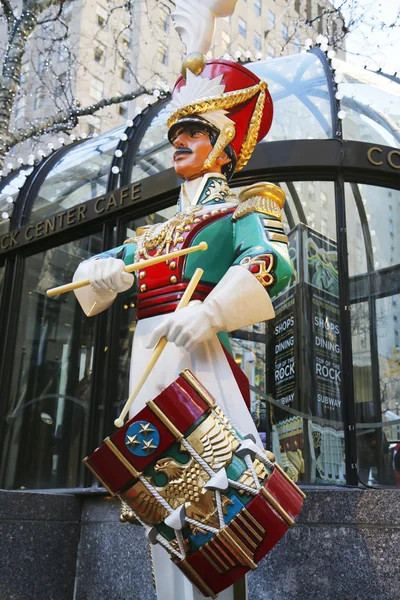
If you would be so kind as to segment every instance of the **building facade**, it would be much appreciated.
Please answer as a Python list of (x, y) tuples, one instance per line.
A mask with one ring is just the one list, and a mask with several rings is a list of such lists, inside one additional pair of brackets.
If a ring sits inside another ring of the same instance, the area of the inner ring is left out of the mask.
[[(60, 16), (53, 21), (47, 20), (37, 27), (29, 39), (23, 59), (20, 89), (18, 89), (11, 127), (18, 130), (27, 123), (35, 124), (48, 115), (70, 108), (90, 106), (105, 98), (127, 94), (139, 88), (167, 90), (172, 87), (180, 71), (183, 53), (183, 46), (173, 26), (171, 15), (174, 9), (174, 1), (160, 2), (156, 0), (133, 2), (126, 5), (100, 0), (76, 0), (64, 4)], [(344, 45), (340, 37), (339, 16), (328, 1), (300, 0), (281, 7), (273, 0), (251, 0), (238, 3), (233, 17), (217, 20), (214, 42), (208, 57), (226, 56), (258, 59), (300, 53), (307, 39), (327, 34), (335, 47)], [(97, 135), (123, 125), (156, 98), (152, 95), (141, 94), (138, 100), (105, 107), (98, 113), (80, 118), (79, 122), (71, 122), (73, 136)], [(65, 133), (60, 133), (29, 140), (11, 151), (9, 160), (14, 161), (18, 158), (36, 160), (38, 152), (48, 151), (47, 144), (60, 145), (60, 138), (65, 140)]]

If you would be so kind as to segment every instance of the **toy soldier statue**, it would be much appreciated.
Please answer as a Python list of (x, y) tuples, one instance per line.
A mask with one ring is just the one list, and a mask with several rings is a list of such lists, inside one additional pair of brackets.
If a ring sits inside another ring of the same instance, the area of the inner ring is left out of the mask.
[[(226, 415), (246, 433), (251, 433), (262, 449), (261, 442), (238, 384), (239, 379), (223, 345), (229, 349), (226, 333), (275, 317), (271, 299), (285, 287), (291, 276), (286, 237), (283, 233), (281, 211), (285, 198), (282, 190), (271, 184), (263, 183), (252, 185), (241, 191), (238, 198), (228, 186), (229, 178), (247, 163), (257, 142), (266, 136), (272, 121), (272, 103), (266, 84), (243, 66), (226, 60), (207, 60), (202, 55), (192, 54), (184, 61), (183, 74), (176, 83), (169, 108), (168, 136), (173, 148), (173, 165), (178, 176), (183, 179), (177, 213), (171, 220), (144, 229), (121, 246), (84, 262), (77, 269), (74, 280), (90, 280), (91, 285), (74, 291), (86, 315), (92, 316), (108, 308), (118, 295), (134, 285), (134, 276), (123, 271), (126, 265), (194, 245), (204, 239), (210, 249), (137, 271), (137, 325), (133, 342), (130, 381), (131, 388), (135, 385), (147, 362), (154, 346), (163, 335), (168, 341), (166, 348), (136, 399), (131, 412), (133, 416), (174, 381), (181, 371), (189, 369), (217, 400)], [(156, 545), (153, 552), (157, 593), (160, 600), (190, 600), (202, 597), (169, 559), (162, 547)], [(197, 266), (205, 273), (188, 306), (174, 313), (178, 302)], [(234, 599), (232, 587), (219, 594), (220, 600)]]

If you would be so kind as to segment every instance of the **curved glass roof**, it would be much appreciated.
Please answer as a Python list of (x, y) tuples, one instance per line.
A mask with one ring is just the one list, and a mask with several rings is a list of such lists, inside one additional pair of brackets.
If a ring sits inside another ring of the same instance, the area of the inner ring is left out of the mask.
[(104, 135), (89, 140), (73, 147), (59, 159), (48, 173), (39, 190), (33, 204), (29, 217), (29, 222), (34, 222), (48, 215), (84, 202), (96, 197), (107, 191), (108, 178), (115, 149), (126, 128), (120, 127)]
[[(267, 82), (274, 104), (274, 119), (272, 127), (264, 142), (295, 139), (327, 139), (340, 135), (336, 128), (337, 117), (342, 118), (343, 139), (370, 142), (398, 147), (400, 135), (400, 86), (398, 81), (355, 67), (337, 59), (330, 61), (320, 49), (313, 49), (308, 52), (247, 64), (247, 67)], [(136, 181), (171, 167), (171, 149), (166, 137), (166, 123), (168, 111), (164, 97), (160, 102), (160, 113), (154, 117), (154, 111), (136, 116), (135, 123), (141, 125), (131, 135), (127, 135), (132, 123), (95, 138), (90, 138), (61, 151), (55, 153), (52, 160), (35, 166), (32, 174), (39, 182), (35, 198), (30, 198), (25, 211), (29, 222), (37, 221), (46, 216), (92, 199), (118, 183), (118, 178), (111, 179), (111, 167), (121, 164), (123, 168), (112, 171), (124, 176), (124, 181)], [(32, 169), (24, 166), (14, 177), (10, 174), (0, 181), (0, 232), (7, 230), (13, 205), (20, 200), (26, 202), (19, 190)], [(119, 163), (121, 141), (137, 149), (128, 161)], [(340, 108), (336, 105), (340, 98)]]
[(341, 98), (341, 108), (346, 114), (343, 124), (343, 139), (377, 143), (389, 146), (398, 146), (400, 141), (400, 84), (378, 74), (365, 70), (361, 70), (343, 61), (335, 60), (333, 64), (336, 69), (336, 77)]
[(328, 82), (323, 63), (318, 55), (311, 53), (303, 53), (246, 65), (251, 70), (261, 79), (267, 82), (274, 105), (274, 120), (270, 131), (264, 141), (272, 141), (294, 139), (323, 139), (333, 137), (333, 131), (331, 107)]

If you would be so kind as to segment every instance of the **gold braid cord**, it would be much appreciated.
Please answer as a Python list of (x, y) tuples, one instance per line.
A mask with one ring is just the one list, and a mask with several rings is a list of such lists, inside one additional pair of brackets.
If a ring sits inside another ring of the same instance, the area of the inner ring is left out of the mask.
[(259, 95), (248, 129), (239, 154), (235, 170), (236, 172), (242, 169), (248, 162), (253, 152), (256, 145), (262, 117), (264, 108), (266, 93), (265, 95), (265, 87)]
[(220, 96), (215, 96), (203, 98), (198, 101), (183, 107), (174, 112), (170, 117), (167, 124), (169, 128), (182, 118), (194, 114), (202, 114), (216, 110), (221, 109), (227, 110), (245, 102), (255, 96), (260, 90), (264, 91), (268, 85), (265, 82), (261, 81), (257, 84), (250, 87), (225, 93)]

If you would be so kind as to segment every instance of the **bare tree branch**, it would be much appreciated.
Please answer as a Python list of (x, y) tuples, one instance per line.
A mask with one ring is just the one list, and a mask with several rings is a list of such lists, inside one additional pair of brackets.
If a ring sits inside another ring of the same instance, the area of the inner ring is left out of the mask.
[(62, 129), (72, 129), (77, 123), (77, 119), (83, 116), (91, 115), (95, 113), (99, 110), (108, 106), (133, 100), (138, 97), (144, 94), (152, 94), (153, 90), (141, 87), (133, 92), (104, 99), (92, 105), (82, 108), (68, 109), (41, 121), (34, 126), (28, 129), (22, 129), (13, 134), (10, 141), (10, 147), (35, 136), (43, 134), (53, 130), (55, 126), (63, 124)]
[(6, 18), (8, 23), (11, 25), (15, 22), (15, 17), (11, 4), (8, 0), (0, 0), (0, 5), (2, 6), (4, 14)]

